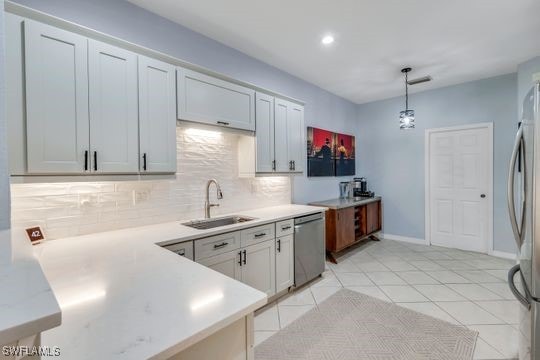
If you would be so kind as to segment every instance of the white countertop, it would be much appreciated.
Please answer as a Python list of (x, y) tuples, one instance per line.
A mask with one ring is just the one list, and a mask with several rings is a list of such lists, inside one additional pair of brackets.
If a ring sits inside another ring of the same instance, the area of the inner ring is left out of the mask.
[(286, 205), (234, 213), (257, 218), (253, 221), (207, 230), (198, 230), (183, 226), (176, 222), (141, 227), (51, 241), (35, 247), (35, 251), (61, 307), (63, 319), (61, 326), (42, 333), (42, 345), (60, 346), (61, 358), (72, 359), (122, 359), (167, 358), (212, 334), (218, 330), (249, 314), (266, 303), (266, 294), (155, 245), (181, 240), (189, 240), (323, 211), (325, 208), (297, 205)]
[(37, 259), (32, 252), (32, 246), (23, 231), (0, 231), (0, 345), (4, 345), (54, 327), (61, 324), (61, 311), (49, 284)]

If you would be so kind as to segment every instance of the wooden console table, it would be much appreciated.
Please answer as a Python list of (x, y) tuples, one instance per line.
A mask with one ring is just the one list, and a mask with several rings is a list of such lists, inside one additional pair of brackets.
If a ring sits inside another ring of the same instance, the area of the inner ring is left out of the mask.
[(336, 258), (337, 253), (359, 242), (368, 238), (372, 240), (379, 240), (374, 234), (382, 229), (382, 208), (381, 197), (366, 198), (336, 199), (310, 203), (310, 205), (320, 206), (329, 208), (326, 214), (326, 248), (327, 254), (332, 262), (337, 263)]

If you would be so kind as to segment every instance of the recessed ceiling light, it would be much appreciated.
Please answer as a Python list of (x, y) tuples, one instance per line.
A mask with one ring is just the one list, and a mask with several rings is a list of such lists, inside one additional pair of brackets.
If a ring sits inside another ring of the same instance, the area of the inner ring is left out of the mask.
[(321, 41), (323, 45), (328, 45), (334, 42), (334, 37), (331, 35), (327, 35), (323, 37)]

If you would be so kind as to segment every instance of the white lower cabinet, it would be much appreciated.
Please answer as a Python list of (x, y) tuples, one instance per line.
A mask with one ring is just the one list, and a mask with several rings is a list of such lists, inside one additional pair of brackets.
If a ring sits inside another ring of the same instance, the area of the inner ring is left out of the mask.
[(242, 249), (243, 259), (241, 269), (241, 281), (246, 284), (263, 292), (264, 292), (269, 296), (275, 295), (275, 274), (276, 270), (275, 263), (275, 246), (274, 239), (252, 245)]
[[(294, 285), (294, 236), (291, 226), (293, 219), (278, 222), (250, 228), (239, 231), (217, 235), (203, 239), (195, 240), (194, 257), (198, 263), (244, 283), (265, 293), (270, 297)], [(276, 226), (278, 225), (280, 237), (275, 238)], [(241, 241), (242, 247), (238, 246)]]
[(267, 241), (210, 257), (197, 260), (197, 262), (234, 279), (238, 280), (271, 296), (275, 293), (275, 246), (274, 239)]
[(276, 239), (275, 265), (276, 271), (276, 291), (277, 293), (286, 289), (293, 285), (294, 285), (294, 235), (290, 234)]
[(197, 262), (229, 277), (233, 278), (237, 280), (241, 280), (241, 274), (239, 262), (240, 260), (240, 251), (238, 250), (236, 251), (232, 251), (207, 258), (199, 260)]

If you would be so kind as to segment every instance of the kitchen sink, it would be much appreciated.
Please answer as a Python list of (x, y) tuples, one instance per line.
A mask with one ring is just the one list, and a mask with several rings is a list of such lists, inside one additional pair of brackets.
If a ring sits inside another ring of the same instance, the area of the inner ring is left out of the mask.
[(195, 220), (187, 222), (181, 224), (183, 225), (197, 229), (209, 229), (229, 225), (246, 222), (256, 219), (254, 218), (243, 216), (234, 215), (232, 216), (200, 220)]

